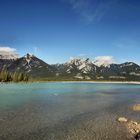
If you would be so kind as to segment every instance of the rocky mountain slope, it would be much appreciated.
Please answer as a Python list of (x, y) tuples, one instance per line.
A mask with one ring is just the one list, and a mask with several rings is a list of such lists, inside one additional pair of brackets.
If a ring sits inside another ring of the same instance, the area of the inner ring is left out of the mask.
[(131, 81), (140, 81), (140, 66), (132, 62), (128, 62), (121, 64), (114, 64), (102, 65), (98, 66), (94, 64), (96, 63), (87, 59), (78, 59), (80, 58), (69, 60), (71, 61), (61, 64), (53, 64), (53, 65), (45, 63), (45, 62), (33, 55), (27, 54), (26, 55), (20, 58), (12, 59), (1, 59), (0, 57), (0, 72), (4, 69), (12, 73), (16, 72), (22, 72), (27, 73), (30, 77), (31, 79), (44, 80), (104, 80)]

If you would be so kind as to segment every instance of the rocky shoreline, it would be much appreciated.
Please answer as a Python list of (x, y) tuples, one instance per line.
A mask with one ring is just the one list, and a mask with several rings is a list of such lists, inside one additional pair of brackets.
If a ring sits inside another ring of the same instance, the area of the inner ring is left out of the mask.
[[(129, 133), (132, 138), (132, 140), (140, 140), (140, 123), (133, 120), (131, 120), (125, 117), (120, 117), (116, 120), (118, 120), (118, 122), (123, 123), (126, 127)], [(132, 111), (140, 111), (140, 104), (135, 104), (132, 109), (134, 110)]]

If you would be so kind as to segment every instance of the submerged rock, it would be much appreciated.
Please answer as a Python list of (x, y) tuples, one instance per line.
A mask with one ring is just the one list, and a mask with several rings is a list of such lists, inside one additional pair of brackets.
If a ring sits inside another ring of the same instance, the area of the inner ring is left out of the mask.
[(136, 111), (140, 111), (140, 104), (137, 104), (133, 106), (133, 110)]

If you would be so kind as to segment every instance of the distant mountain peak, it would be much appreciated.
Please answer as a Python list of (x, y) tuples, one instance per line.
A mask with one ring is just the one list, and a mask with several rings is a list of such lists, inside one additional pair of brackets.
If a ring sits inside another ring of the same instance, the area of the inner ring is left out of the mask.
[(24, 57), (28, 59), (29, 59), (35, 55), (28, 53), (24, 56)]
[(126, 67), (136, 65), (138, 65), (132, 62), (126, 62), (122, 64), (121, 63), (122, 67)]
[(67, 61), (67, 64), (73, 64), (77, 66), (78, 66), (84, 63), (89, 64), (87, 63), (92, 63), (89, 58), (84, 59), (82, 58), (75, 58), (71, 59), (68, 63)]

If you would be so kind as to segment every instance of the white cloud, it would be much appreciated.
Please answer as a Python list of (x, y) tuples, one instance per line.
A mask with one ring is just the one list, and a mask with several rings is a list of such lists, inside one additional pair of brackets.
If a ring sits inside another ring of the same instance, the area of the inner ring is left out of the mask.
[(81, 15), (85, 20), (86, 22), (91, 23), (100, 21), (110, 9), (110, 8), (114, 6), (111, 6), (116, 3), (118, 0), (93, 0), (95, 1), (91, 0), (62, 0), (68, 2), (69, 2), (74, 10), (75, 11)]
[(16, 49), (8, 47), (0, 47), (0, 52), (12, 52), (12, 53), (16, 51)]
[(104, 65), (102, 66), (108, 66), (113, 63), (115, 62), (112, 56), (97, 56), (99, 57), (95, 57), (95, 59), (94, 64), (98, 66)]
[(17, 52), (15, 48), (7, 47), (0, 47), (0, 58), (3, 59), (15, 59), (19, 57), (19, 54), (18, 56)]

